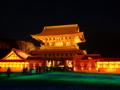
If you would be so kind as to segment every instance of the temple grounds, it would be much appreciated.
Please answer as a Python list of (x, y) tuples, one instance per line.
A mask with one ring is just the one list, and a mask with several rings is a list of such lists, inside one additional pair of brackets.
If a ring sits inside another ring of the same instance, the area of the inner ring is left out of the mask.
[(29, 87), (40, 88), (55, 88), (59, 87), (60, 88), (58, 89), (67, 87), (76, 88), (92, 88), (96, 89), (95, 88), (99, 89), (106, 88), (112, 88), (110, 89), (114, 88), (114, 89), (119, 87), (120, 85), (120, 75), (118, 74), (100, 74), (88, 73), (84, 73), (68, 72), (47, 72), (43, 73), (37, 74), (28, 75), (30, 74), (16, 73), (11, 73), (10, 77), (8, 78), (6, 74), (7, 73), (1, 73), (0, 76), (0, 85), (2, 88), (13, 87), (11, 88), (18, 87), (24, 87), (31, 88)]

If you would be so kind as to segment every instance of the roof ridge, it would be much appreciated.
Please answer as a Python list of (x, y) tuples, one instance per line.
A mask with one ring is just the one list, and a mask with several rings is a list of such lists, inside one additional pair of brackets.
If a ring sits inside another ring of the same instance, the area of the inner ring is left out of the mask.
[(17, 54), (20, 58), (24, 59), (25, 59), (25, 58), (21, 56), (18, 52), (21, 52), (29, 56), (31, 55), (21, 50), (14, 48), (11, 49), (16, 53), (16, 56)]
[(65, 25), (60, 25), (50, 26), (46, 26), (43, 28), (54, 28), (67, 27), (72, 27), (76, 26), (77, 28), (78, 24), (67, 24)]

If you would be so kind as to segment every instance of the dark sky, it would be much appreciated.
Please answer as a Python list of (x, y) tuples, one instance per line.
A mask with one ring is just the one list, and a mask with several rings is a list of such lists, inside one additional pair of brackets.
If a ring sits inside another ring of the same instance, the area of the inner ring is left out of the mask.
[(74, 1), (76, 0), (70, 1), (70, 0), (65, 2), (65, 0), (63, 1), (57, 0), (53, 2), (51, 0), (47, 1), (43, 1), (39, 0), (38, 1), (30, 0), (29, 1), (23, 0), (17, 0), (13, 1), (9, 0), (8, 2), (2, 2), (0, 6), (1, 6), (0, 19), (1, 24), (0, 25), (0, 37), (15, 39), (28, 39), (32, 38), (28, 35), (31, 34), (40, 33), (44, 26), (48, 25), (52, 25), (71, 24), (79, 24), (81, 31), (84, 31), (85, 33), (86, 42), (84, 46), (82, 45), (83, 48), (93, 53), (100, 53), (107, 56), (113, 55), (114, 56), (120, 56), (120, 41), (119, 43), (120, 35), (120, 17), (119, 8), (117, 4), (118, 3), (114, 3), (111, 1), (107, 2), (100, 0), (101, 1), (97, 0), (90, 1), (92, 0)]

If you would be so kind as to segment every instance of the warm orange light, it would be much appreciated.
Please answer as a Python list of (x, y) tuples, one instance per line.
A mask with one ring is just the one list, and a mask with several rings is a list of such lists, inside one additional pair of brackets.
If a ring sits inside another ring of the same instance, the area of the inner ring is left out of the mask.
[(112, 68), (108, 68), (104, 71), (109, 72), (116, 72), (116, 69)]
[(21, 68), (25, 66), (26, 67), (28, 67), (29, 63), (27, 62), (0, 62), (0, 67), (3, 68), (9, 68), (7, 67), (14, 68)]
[(83, 42), (81, 41), (79, 36), (76, 36), (74, 39), (75, 44), (76, 43), (78, 43)]
[(59, 65), (59, 67), (64, 67), (64, 65)]
[[(87, 55), (87, 51), (85, 50), (83, 50), (83, 52), (86, 56)], [(88, 59), (93, 59), (90, 57), (88, 57)]]
[(73, 67), (72, 62), (73, 61), (67, 60), (66, 62), (68, 67), (72, 68)]
[(53, 61), (53, 66), (55, 66), (55, 61)]
[[(7, 71), (7, 68), (10, 67), (11, 71), (14, 72), (21, 72), (24, 66), (28, 68), (29, 63), (27, 62), (1, 62), (0, 65), (1, 69), (2, 67), (1, 71), (3, 72)], [(24, 64), (23, 65), (23, 63), (24, 63)]]
[(47, 61), (46, 63), (47, 67), (51, 67), (52, 63), (51, 61)]
[(119, 68), (119, 65), (117, 64), (115, 64), (115, 68)]
[(82, 72), (84, 69), (82, 66), (81, 68)]
[(90, 70), (91, 70), (91, 67), (87, 68)]
[(63, 42), (55, 42), (55, 46), (62, 47), (63, 46)]
[(97, 64), (96, 69), (96, 70), (100, 70), (101, 69), (105, 72), (116, 72), (116, 70), (120, 68), (120, 62), (118, 61), (116, 62), (97, 62), (96, 66)]
[(108, 65), (107, 64), (103, 64), (103, 68), (108, 68)]

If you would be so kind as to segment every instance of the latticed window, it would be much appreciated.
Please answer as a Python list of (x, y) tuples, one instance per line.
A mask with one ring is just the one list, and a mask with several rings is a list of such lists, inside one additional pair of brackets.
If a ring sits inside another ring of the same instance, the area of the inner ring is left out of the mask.
[(55, 40), (55, 37), (53, 37), (53, 40)]
[(51, 38), (48, 39), (51, 40)]

